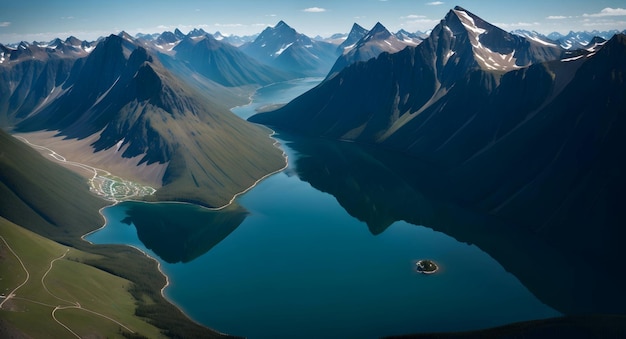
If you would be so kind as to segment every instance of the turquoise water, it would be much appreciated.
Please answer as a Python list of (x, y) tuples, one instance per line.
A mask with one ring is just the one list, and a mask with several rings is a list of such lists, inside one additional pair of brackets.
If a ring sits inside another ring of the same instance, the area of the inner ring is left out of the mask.
[[(226, 211), (217, 212), (182, 204), (151, 204), (128, 202), (106, 208), (107, 226), (87, 238), (94, 243), (124, 243), (139, 247), (160, 260), (171, 284), (165, 291), (167, 297), (196, 321), (223, 332), (251, 338), (303, 337), (369, 338), (406, 333), (479, 329), (517, 321), (557, 316), (558, 312), (541, 302), (512, 274), (477, 246), (456, 239), (436, 229), (460, 236), (466, 218), (462, 212), (432, 201), (396, 170), (391, 171), (393, 160), (376, 160), (356, 145), (342, 144), (338, 146), (315, 140), (296, 140), (278, 135), (290, 162), (287, 169), (268, 178), (237, 200), (237, 205)], [(416, 272), (415, 261), (426, 258), (434, 260), (441, 268), (436, 275), (423, 275)], [(271, 93), (266, 87), (240, 115), (245, 116), (257, 107), (257, 99), (264, 104), (272, 102)], [(303, 80), (291, 86), (306, 88), (312, 84)], [(278, 95), (285, 95), (283, 87), (277, 86)], [(420, 226), (416, 220), (422, 220), (431, 227)]]

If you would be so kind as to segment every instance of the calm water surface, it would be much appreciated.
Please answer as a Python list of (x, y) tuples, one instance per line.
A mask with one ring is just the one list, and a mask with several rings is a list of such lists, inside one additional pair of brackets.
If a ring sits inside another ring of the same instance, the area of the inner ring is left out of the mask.
[[(427, 200), (402, 180), (389, 175), (381, 167), (358, 164), (358, 174), (329, 160), (337, 149), (284, 138), (280, 141), (291, 162), (287, 169), (268, 178), (237, 200), (237, 206), (218, 212), (183, 204), (153, 204), (126, 202), (104, 209), (107, 227), (87, 237), (91, 242), (130, 244), (143, 249), (162, 262), (164, 271), (170, 278), (171, 284), (165, 291), (168, 298), (178, 305), (194, 320), (223, 332), (251, 338), (306, 337), (368, 338), (418, 332), (469, 330), (494, 326), (517, 321), (557, 316), (558, 312), (542, 303), (514, 276), (479, 248), (432, 229), (400, 220), (414, 220), (407, 213), (425, 213)], [(284, 102), (315, 84), (319, 79), (303, 79), (265, 88), (256, 93), (253, 104), (233, 110), (245, 119), (259, 106)], [(425, 258), (435, 260), (440, 266), (440, 272), (433, 275), (421, 275), (415, 271), (415, 261)], [(340, 151), (357, 155), (351, 163), (358, 163), (363, 153), (343, 144)], [(406, 205), (417, 200), (422, 208)], [(337, 173), (335, 168), (341, 168), (345, 173)]]

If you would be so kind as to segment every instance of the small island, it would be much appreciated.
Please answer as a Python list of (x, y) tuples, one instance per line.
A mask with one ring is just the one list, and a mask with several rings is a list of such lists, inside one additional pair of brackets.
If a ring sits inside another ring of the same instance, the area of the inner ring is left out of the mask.
[(416, 264), (418, 272), (424, 274), (432, 274), (438, 271), (438, 267), (433, 261), (429, 260), (419, 260)]

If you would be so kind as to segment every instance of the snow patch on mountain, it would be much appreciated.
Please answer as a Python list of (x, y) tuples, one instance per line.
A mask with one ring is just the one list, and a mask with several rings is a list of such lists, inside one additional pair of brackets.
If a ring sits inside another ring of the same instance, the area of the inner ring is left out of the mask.
[(490, 70), (508, 71), (514, 69), (521, 68), (521, 66), (516, 65), (515, 50), (507, 54), (501, 54), (493, 51), (480, 43), (480, 35), (487, 33), (486, 29), (478, 27), (475, 23), (473, 18), (465, 11), (455, 9), (453, 10), (467, 31), (472, 47), (476, 61), (484, 68)]
[[(287, 49), (294, 44), (293, 43), (292, 41), (291, 43), (289, 43), (280, 48), (279, 50), (274, 53), (274, 56), (278, 56), (284, 52)], [(305, 46), (308, 47), (310, 46)], [(312, 47), (311, 45), (310, 47)]]

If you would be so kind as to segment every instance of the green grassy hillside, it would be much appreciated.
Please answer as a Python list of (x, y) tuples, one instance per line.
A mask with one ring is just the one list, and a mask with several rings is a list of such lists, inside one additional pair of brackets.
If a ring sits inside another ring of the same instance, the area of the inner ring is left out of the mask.
[(6, 327), (14, 327), (33, 337), (66, 337), (72, 334), (53, 319), (52, 313), (63, 324), (82, 337), (93, 334), (109, 337), (123, 337), (122, 332), (154, 338), (162, 337), (160, 330), (135, 314), (135, 300), (129, 291), (132, 286), (132, 282), (82, 263), (87, 259), (94, 259), (98, 256), (61, 245), (38, 235), (0, 217), (0, 290), (6, 296), (19, 286), (12, 297), (4, 303), (0, 313)]

